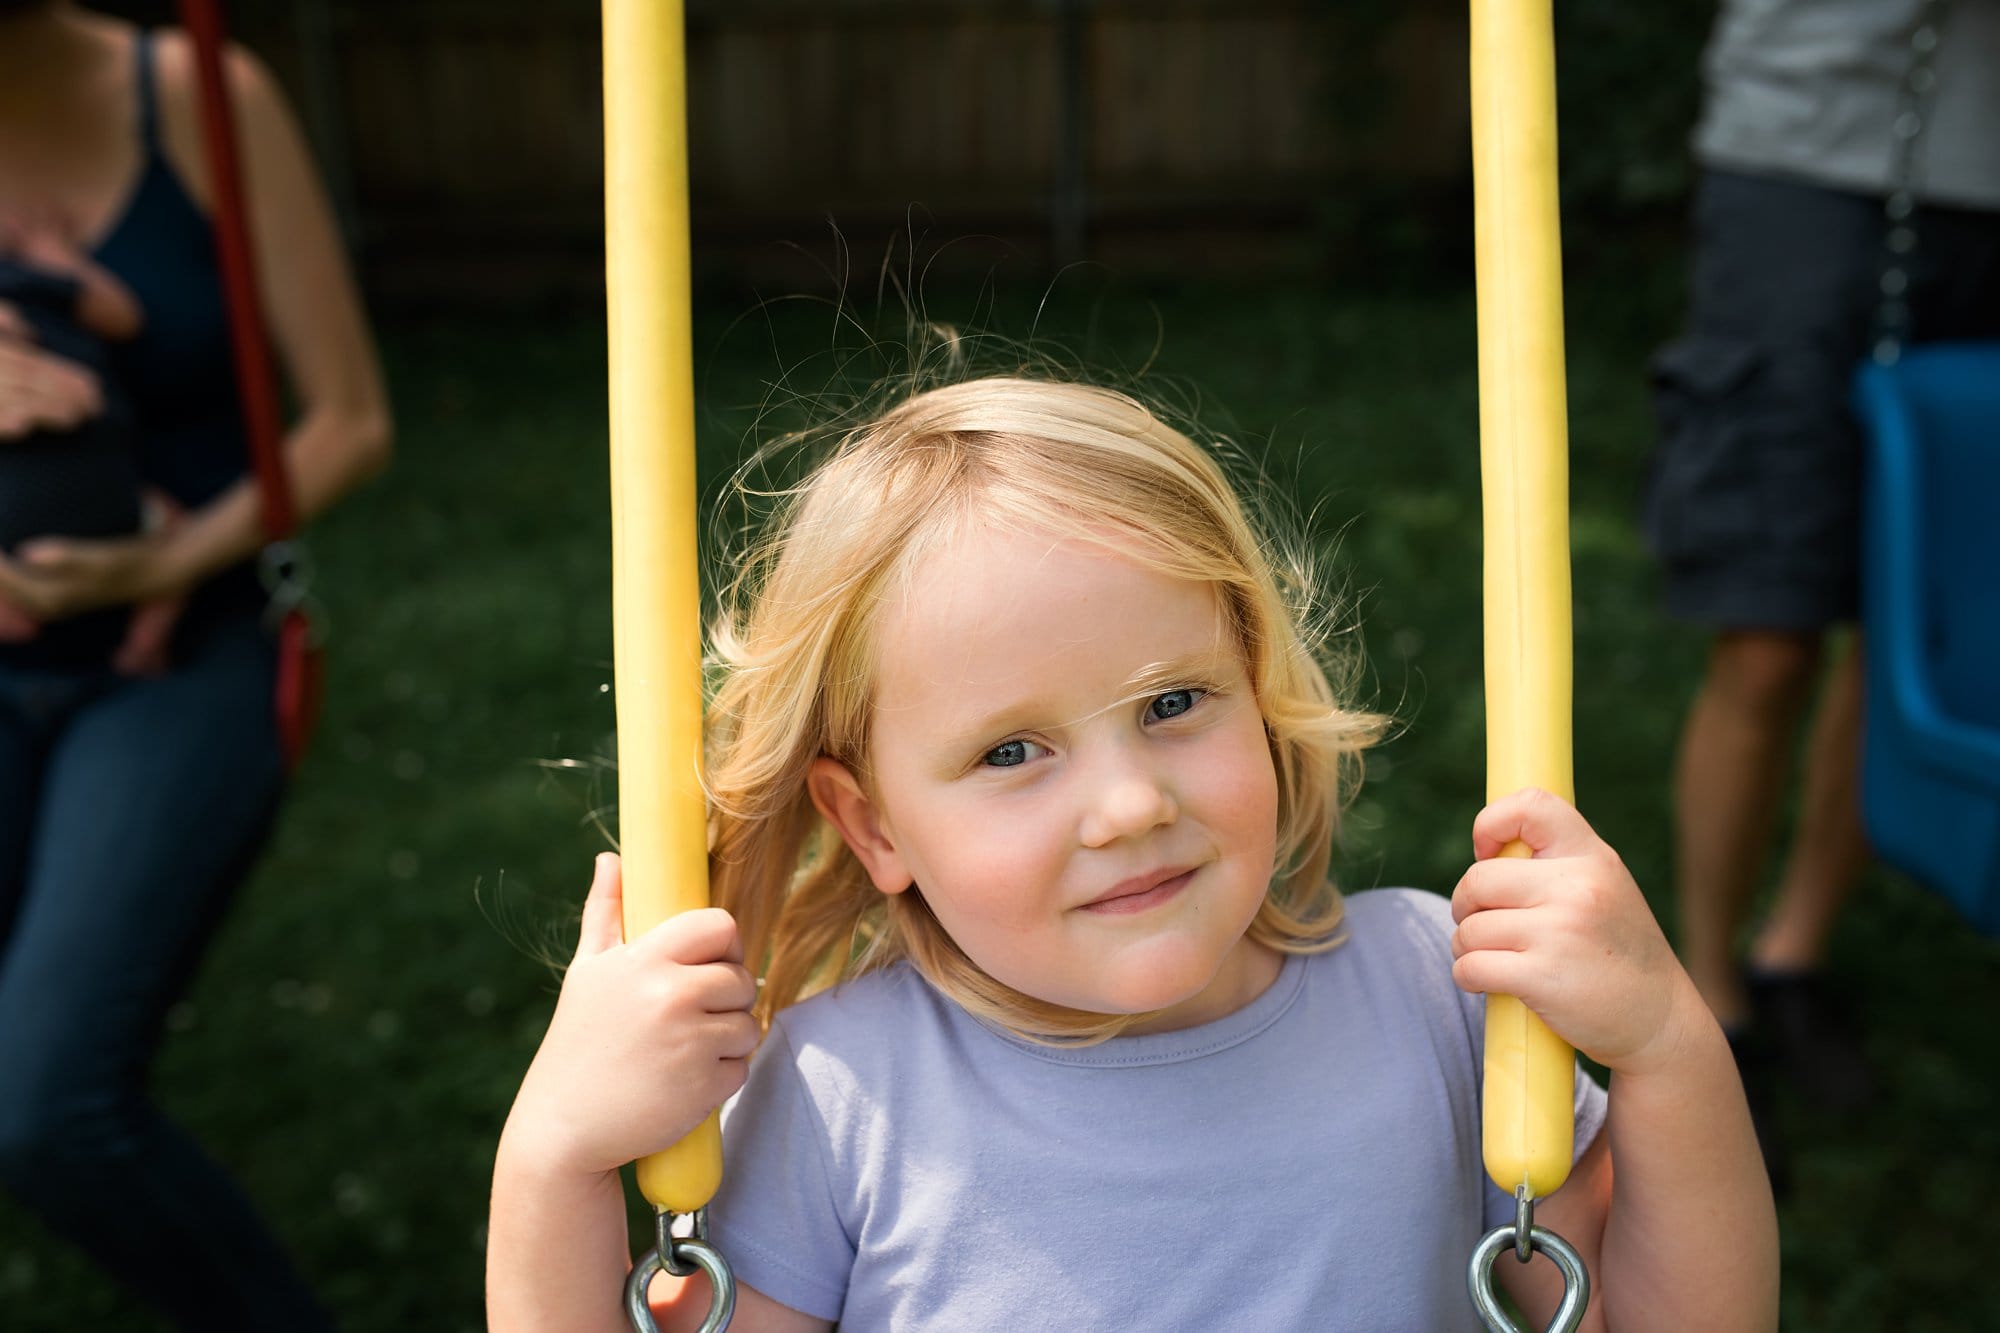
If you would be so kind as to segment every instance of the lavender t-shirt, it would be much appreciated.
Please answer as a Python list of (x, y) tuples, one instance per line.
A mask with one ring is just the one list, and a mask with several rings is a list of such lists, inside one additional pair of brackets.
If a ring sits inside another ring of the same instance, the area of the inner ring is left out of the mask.
[[(1348, 899), (1347, 942), (1328, 954), (1288, 958), (1269, 990), (1240, 1011), (1204, 1026), (1073, 1049), (1047, 1049), (995, 1031), (966, 1014), (905, 966), (870, 975), (785, 1011), (753, 1062), (749, 1083), (725, 1112), (725, 1184), (712, 1209), (710, 1234), (745, 1282), (771, 1298), (849, 1330), (1140, 1330), (1205, 1328), (1419, 1330), (1479, 1329), (1465, 1290), (1465, 1263), (1483, 1231), (1512, 1220), (1513, 1203), (1485, 1178), (1480, 1149), (1483, 1002), (1452, 985), (1446, 900), (1413, 890), (1374, 890)], [(1575, 1097), (1579, 1155), (1605, 1118), (1605, 1093), (1579, 1071)]]

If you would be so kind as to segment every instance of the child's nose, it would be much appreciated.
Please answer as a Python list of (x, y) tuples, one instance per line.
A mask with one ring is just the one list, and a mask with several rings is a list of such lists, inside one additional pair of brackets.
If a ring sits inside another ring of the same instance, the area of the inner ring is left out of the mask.
[(1084, 845), (1092, 847), (1104, 846), (1123, 838), (1138, 836), (1171, 822), (1179, 815), (1176, 801), (1163, 777), (1138, 763), (1123, 761), (1103, 764), (1090, 782), (1090, 792), (1080, 832)]

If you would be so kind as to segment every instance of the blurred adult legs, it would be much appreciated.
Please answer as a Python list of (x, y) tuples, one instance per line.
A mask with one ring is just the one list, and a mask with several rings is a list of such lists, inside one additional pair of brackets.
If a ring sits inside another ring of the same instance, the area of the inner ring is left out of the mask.
[(182, 990), (268, 828), (283, 780), (271, 715), (272, 654), (256, 622), (246, 620), (209, 635), (182, 669), (160, 679), (100, 684), (50, 725), (13, 925), (0, 945), (0, 1183), (104, 1268), (188, 1330), (317, 1330), (329, 1325), (287, 1257), (226, 1173), (160, 1112), (145, 1087), (165, 1011)]
[(1859, 640), (1831, 669), (1816, 711), (1806, 752), (1798, 818), (1772, 906), (1751, 947), (1752, 967), (1763, 973), (1792, 974), (1811, 972), (1822, 966), (1829, 938), (1867, 854), (1859, 801), (1859, 766), (1863, 702), (1863, 654)]
[(1748, 1016), (1736, 941), (1769, 849), (1798, 722), (1820, 658), (1821, 640), (1817, 634), (1730, 630), (1716, 636), (1702, 683), (1684, 724), (1675, 779), (1676, 875), (1684, 961), (1697, 986), (1724, 1027), (1740, 1027)]

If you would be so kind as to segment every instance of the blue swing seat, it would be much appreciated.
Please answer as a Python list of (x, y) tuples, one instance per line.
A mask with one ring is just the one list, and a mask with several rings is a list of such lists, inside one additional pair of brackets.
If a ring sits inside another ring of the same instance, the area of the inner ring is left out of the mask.
[(1866, 834), (1881, 858), (1940, 892), (1986, 934), (2000, 934), (2000, 342), (1939, 344), (1910, 348), (1895, 365), (1867, 364), (1856, 378), (1855, 401), (1865, 440), (1863, 615), (1868, 655), (1861, 798)]

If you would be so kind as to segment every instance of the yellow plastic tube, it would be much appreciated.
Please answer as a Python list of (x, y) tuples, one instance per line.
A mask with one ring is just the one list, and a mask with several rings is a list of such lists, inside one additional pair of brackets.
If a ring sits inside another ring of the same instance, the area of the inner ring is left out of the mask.
[[(1533, 784), (1573, 800), (1571, 713), (1571, 642), (1565, 385), (1556, 153), (1555, 81), (1551, 0), (1470, 0), (1471, 65), (1484, 548), (1485, 664), (1489, 800)], [(1523, 1182), (1537, 1199), (1557, 1189), (1571, 1171), (1574, 1052), (1513, 996), (1489, 996), (1486, 1022), (1483, 1153), (1489, 1176), (1511, 1195)], [(1527, 855), (1518, 842), (1502, 855)]]
[[(615, 690), (618, 740), (619, 829), (624, 879), (624, 932), (630, 940), (668, 916), (707, 905), (706, 810), (699, 779), (702, 704), (683, 21), (681, 0), (603, 0), (607, 272)], [(638, 1164), (639, 1188), (655, 1206), (685, 1214), (707, 1204), (721, 1182), (721, 1140), (713, 1115), (688, 1138)]]

